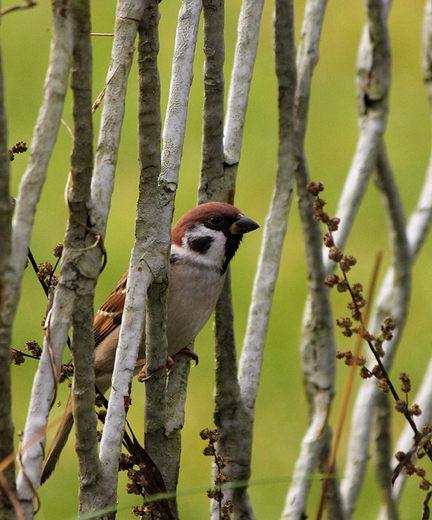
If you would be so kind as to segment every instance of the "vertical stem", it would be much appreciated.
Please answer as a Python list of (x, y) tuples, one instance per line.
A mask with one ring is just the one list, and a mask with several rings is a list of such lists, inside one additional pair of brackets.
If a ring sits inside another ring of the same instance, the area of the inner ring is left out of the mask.
[(224, 56), (224, 0), (203, 0), (204, 26), (204, 52), (206, 57), (204, 71), (203, 137), (201, 173), (199, 191), (199, 203), (210, 201), (226, 201), (226, 183), (224, 177), (223, 123), (224, 119), (224, 76), (223, 72)]
[[(11, 247), (11, 226), (12, 212), (11, 197), (9, 191), (10, 161), (7, 149), (8, 145), (7, 120), (5, 111), (2, 54), (0, 48), (0, 235), (1, 239), (0, 258), (0, 315), (1, 319), (0, 330), (0, 379), (2, 383), (0, 387), (0, 460), (4, 460), (14, 451), (13, 442), (14, 427), (12, 422), (11, 405), (11, 380), (10, 371), (12, 320), (4, 320), (4, 305), (7, 280), (5, 276), (10, 259)], [(3, 485), (0, 489), (0, 516), (6, 520), (14, 517), (12, 505)], [(4, 477), (10, 492), (15, 493), (15, 477), (14, 464), (12, 463), (4, 470)]]
[[(63, 109), (72, 57), (72, 18), (62, 16), (62, 5), (53, 1), (53, 35), (50, 54), (50, 64), (45, 81), (44, 100), (39, 113), (32, 140), (28, 166), (20, 184), (19, 192), (13, 218), (12, 232), (13, 234), (11, 276), (7, 300), (6, 316), (2, 319), (12, 321), (19, 300), (22, 274), (25, 264), (37, 205), (45, 179), (47, 167), (55, 143)], [(53, 391), (55, 384), (50, 356), (50, 349), (45, 348), (35, 376), (23, 439), (23, 445), (27, 446), (22, 456), (22, 468), (17, 478), (18, 495), (29, 518), (33, 513), (33, 488), (37, 488), (39, 484), (45, 439), (35, 444), (31, 440), (45, 431)], [(68, 327), (70, 326), (70, 306), (62, 308), (63, 313), (59, 318), (57, 330), (51, 330), (51, 341), (56, 364), (60, 366), (61, 354), (66, 343)], [(53, 319), (56, 312), (53, 308)]]
[[(160, 85), (157, 58), (159, 50), (158, 24), (159, 20), (158, 0), (153, 0), (147, 3), (139, 29), (138, 55), (139, 85), (139, 154), (141, 174), (140, 179), (140, 198), (138, 204), (136, 227), (136, 240), (141, 241), (146, 251), (146, 256), (156, 267), (163, 258), (164, 264), (152, 269), (155, 278), (147, 293), (146, 322), (146, 367), (149, 378), (146, 382), (145, 415), (145, 448), (161, 473), (168, 491), (176, 490), (176, 485), (172, 486), (172, 474), (178, 475), (178, 460), (177, 453), (166, 433), (167, 408), (166, 385), (166, 360), (167, 356), (166, 319), (167, 286), (168, 282), (167, 268), (170, 242), (170, 229), (175, 191), (171, 193), (160, 189), (158, 182), (161, 169), (160, 148), (161, 136)], [(160, 215), (157, 235), (153, 236), (154, 214)], [(172, 510), (176, 511), (176, 501), (174, 497), (169, 501)], [(153, 518), (153, 514), (149, 513), (141, 518)], [(156, 241), (152, 246), (149, 237)]]
[[(72, 319), (72, 351), (74, 362), (74, 374), (72, 390), (72, 397), (75, 427), (75, 448), (78, 456), (80, 509), (81, 514), (94, 510), (94, 498), (97, 494), (98, 479), (101, 471), (98, 453), (98, 445), (96, 433), (97, 419), (94, 411), (95, 395), (94, 352), (93, 312), (95, 288), (100, 269), (101, 253), (100, 248), (85, 249), (94, 244), (96, 237), (86, 226), (89, 219), (89, 211), (90, 191), (93, 168), (92, 80), (92, 58), (90, 9), (89, 0), (76, 0), (72, 6), (74, 46), (71, 85), (73, 94), (74, 143), (71, 159), (72, 190), (67, 194), (71, 213), (65, 240), (65, 255), (63, 269), (69, 261), (69, 268), (75, 273), (75, 290)], [(81, 254), (68, 254), (68, 249), (82, 251)]]
[(387, 514), (387, 520), (398, 520), (399, 517), (398, 513), (397, 502), (392, 492), (392, 469), (388, 463), (393, 457), (393, 447), (391, 429), (392, 419), (392, 411), (393, 405), (388, 394), (381, 393), (377, 399), (377, 406), (375, 412), (375, 431), (373, 436), (375, 443), (374, 457), (377, 470), (377, 478), (383, 499), (383, 503), (386, 508)]
[[(183, 150), (190, 90), (193, 78), (193, 66), (202, 4), (201, 0), (183, 0), (178, 19), (168, 106), (163, 131), (163, 145), (161, 167), (158, 183), (161, 194), (160, 208), (170, 212), (172, 218), (174, 199), (179, 179), (179, 172)], [(181, 449), (181, 431), (184, 420), (184, 408), (190, 362), (181, 355), (173, 357), (177, 367), (168, 382), (166, 397), (166, 421), (162, 431), (160, 420), (152, 421), (152, 425), (147, 429), (145, 442), (157, 460), (168, 491), (174, 491), (177, 486), (180, 465)], [(174, 513), (177, 514), (177, 505), (174, 498), (170, 503)], [(168, 226), (172, 220), (163, 220)], [(163, 202), (163, 194), (168, 204)], [(161, 405), (165, 407), (165, 398)], [(168, 237), (168, 228), (165, 228)]]
[(310, 409), (310, 422), (309, 427), (303, 438), (300, 453), (295, 466), (293, 482), (289, 490), (282, 515), (282, 519), (298, 519), (305, 513), (307, 499), (311, 483), (311, 476), (328, 452), (328, 444), (331, 438), (329, 432), (328, 421), (334, 390), (335, 366), (335, 345), (333, 332), (332, 315), (328, 291), (324, 284), (325, 275), (322, 257), (322, 235), (318, 224), (313, 218), (314, 212), (311, 198), (306, 189), (309, 179), (309, 174), (304, 149), (304, 144), (308, 115), (312, 76), (319, 57), (319, 44), (327, 2), (326, 0), (309, 0), (306, 4), (302, 30), (302, 37), (297, 56), (297, 81), (295, 115), (295, 142), (296, 166), (294, 171), (298, 197), (298, 209), (300, 214), (309, 284), (309, 293), (304, 312), (300, 345), (306, 394)]
[[(114, 179), (124, 115), (127, 83), (135, 48), (134, 46), (138, 28), (145, 6), (144, 0), (118, 0), (117, 6), (115, 30), (111, 62), (107, 77), (112, 79), (107, 85), (98, 142), (98, 148), (95, 160), (95, 169), (91, 187), (92, 203), (92, 215), (91, 221), (97, 231), (104, 237), (114, 183)], [(115, 507), (117, 502), (118, 466), (125, 422), (125, 401), (128, 397), (130, 384), (142, 338), (146, 291), (152, 277), (148, 268), (144, 270), (140, 266), (129, 272), (126, 298), (112, 380), (112, 390), (100, 450), (100, 458), (102, 465), (97, 500), (100, 508)]]

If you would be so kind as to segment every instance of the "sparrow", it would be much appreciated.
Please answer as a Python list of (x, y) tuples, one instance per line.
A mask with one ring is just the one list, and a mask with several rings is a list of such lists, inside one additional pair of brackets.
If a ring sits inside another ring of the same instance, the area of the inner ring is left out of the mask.
[[(219, 202), (208, 202), (194, 208), (181, 217), (172, 230), (170, 261), (170, 277), (168, 289), (167, 314), (167, 331), (168, 355), (172, 356), (188, 346), (196, 337), (207, 322), (215, 308), (223, 287), (229, 263), (237, 251), (244, 234), (260, 228), (258, 224), (244, 215), (239, 209), (230, 204)], [(127, 271), (117, 283), (107, 299), (96, 313), (94, 321), (95, 355), (95, 382), (98, 392), (105, 393), (110, 387), (125, 300), (127, 276)], [(72, 400), (69, 398), (64, 417), (46, 459), (41, 476), (41, 484), (47, 480), (53, 471), (73, 425)], [(143, 338), (138, 355), (138, 360), (145, 358), (145, 338)], [(140, 371), (142, 364), (137, 363), (136, 373)]]

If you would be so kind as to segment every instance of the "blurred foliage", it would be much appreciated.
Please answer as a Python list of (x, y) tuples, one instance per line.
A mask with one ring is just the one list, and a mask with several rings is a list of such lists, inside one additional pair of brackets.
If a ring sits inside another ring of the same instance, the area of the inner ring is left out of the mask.
[[(308, 416), (298, 353), (298, 340), (307, 282), (301, 234), (296, 209), (293, 205), (272, 314), (256, 411), (253, 469), (251, 495), (257, 518), (279, 518)], [(364, 7), (361, 1), (329, 1), (320, 48), (320, 60), (314, 76), (306, 148), (311, 178), (325, 182), (329, 213), (333, 212), (356, 146), (357, 124), (355, 89), (356, 52), (364, 20)], [(421, 72), (421, 44), (422, 2), (394, 2), (390, 18), (393, 53), (392, 90), (386, 142), (407, 214), (414, 208), (428, 161), (430, 145), (429, 110)], [(272, 3), (265, 4), (259, 49), (250, 96), (235, 203), (248, 215), (263, 225), (269, 204), (277, 161), (277, 87), (273, 65)], [(18, 141), (30, 142), (41, 99), (51, 37), (49, 2), (42, 2), (35, 8), (10, 14), (1, 21), (10, 145)], [(206, 518), (209, 504), (204, 491), (210, 484), (209, 459), (203, 457), (199, 430), (212, 426), (213, 357), (211, 324), (207, 326), (196, 342), (201, 364), (191, 372), (183, 441), (182, 470), (179, 488), (181, 517), (190, 520)], [(99, 283), (96, 304), (100, 305), (127, 266), (133, 241), (134, 216), (139, 172), (136, 137), (137, 74), (135, 65), (130, 76), (125, 119), (107, 239), (108, 265)], [(415, 267), (411, 312), (394, 372), (409, 371), (416, 389), (431, 349), (431, 246), (427, 243)], [(63, 238), (66, 215), (63, 194), (69, 167), (70, 137), (65, 127), (61, 127), (39, 208), (31, 246), (38, 262), (51, 260), (51, 250)], [(389, 260), (386, 225), (377, 191), (372, 181), (346, 250), (360, 261), (351, 278), (367, 284), (377, 250), (385, 251), (386, 266)], [(175, 219), (196, 203), (200, 161), (203, 51), (199, 40)], [(40, 491), (42, 507), (38, 519), (73, 518), (77, 507), (76, 464), (72, 455), (72, 440), (53, 477)], [(240, 349), (245, 327), (253, 277), (262, 235), (258, 232), (246, 237), (233, 263), (234, 294), (237, 340)], [(30, 268), (25, 275), (21, 302), (14, 332), (14, 348), (20, 348), (27, 340), (42, 339), (41, 323), (46, 300)], [(160, 67), (163, 113), (167, 102), (176, 23), (180, 0), (164, 0), (160, 5)], [(13, 367), (14, 420), (17, 432), (23, 428), (35, 364), (28, 360), (23, 367)], [(104, 87), (112, 37), (94, 37), (94, 99)], [(240, 0), (228, 0), (226, 8), (226, 80), (228, 86), (235, 43)], [(92, 0), (94, 32), (112, 32), (116, 5), (112, 0)], [(355, 518), (373, 517), (379, 509), (379, 494), (371, 471)], [(409, 484), (403, 499), (401, 515), (404, 519), (419, 518), (423, 497), (414, 482)], [(142, 431), (142, 389), (136, 381), (131, 419), (137, 433)], [(15, 195), (27, 158), (21, 154), (12, 164), (12, 191)], [(129, 518), (133, 498), (126, 495), (121, 484), (118, 518)], [(314, 518), (317, 506), (318, 480), (316, 476), (307, 514)], [(304, 1), (295, 1), (297, 41), (299, 37)], [(344, 296), (334, 294), (335, 316), (344, 311)], [(338, 388), (342, 389), (348, 373), (342, 363), (339, 367)], [(63, 406), (53, 412), (53, 418), (62, 413), (68, 389), (63, 388), (59, 398)], [(70, 96), (63, 116), (71, 124)], [(395, 434), (402, 429), (403, 421), (397, 416), (394, 427)], [(333, 414), (336, 421), (339, 399), (337, 395)], [(101, 113), (95, 114), (96, 135)], [(350, 343), (338, 337), (341, 347)], [(338, 465), (343, 468), (343, 448)]]

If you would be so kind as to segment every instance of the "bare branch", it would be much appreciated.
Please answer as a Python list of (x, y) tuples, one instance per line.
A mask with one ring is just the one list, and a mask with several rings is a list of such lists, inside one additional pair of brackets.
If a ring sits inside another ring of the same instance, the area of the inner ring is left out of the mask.
[[(128, 276), (126, 299), (112, 380), (112, 390), (100, 450), (100, 458), (103, 470), (99, 481), (100, 491), (93, 505), (102, 508), (116, 505), (117, 496), (118, 466), (126, 415), (125, 402), (128, 398), (130, 385), (143, 335), (145, 303), (147, 290), (153, 278), (149, 267), (145, 260), (136, 263), (136, 250), (134, 247)], [(120, 0), (117, 7), (117, 15), (111, 62), (107, 77), (111, 79), (107, 85), (95, 166), (95, 172), (92, 184), (92, 198), (94, 205), (94, 222), (99, 232), (104, 235), (114, 181), (114, 176), (124, 112), (124, 103), (128, 76), (131, 64), (137, 30), (145, 8), (145, 2), (141, 0), (130, 1)]]
[[(92, 53), (90, 31), (90, 6), (88, 0), (76, 0), (71, 7), (71, 14), (73, 18), (74, 46), (71, 85), (73, 93), (74, 146), (71, 158), (71, 167), (72, 189), (66, 195), (68, 199), (68, 206), (71, 212), (65, 244), (66, 248), (82, 249), (82, 253), (71, 267), (75, 272), (75, 294), (72, 321), (72, 351), (74, 362), (74, 374), (72, 390), (72, 407), (75, 426), (75, 447), (78, 458), (80, 487), (79, 492), (80, 497), (79, 512), (83, 514), (93, 510), (93, 498), (97, 494), (100, 469), (96, 431), (97, 427), (97, 419), (94, 412), (95, 395), (93, 311), (95, 287), (100, 270), (101, 248), (88, 248), (95, 240), (94, 234), (87, 228), (93, 163), (92, 85)], [(71, 261), (67, 254), (64, 262)]]
[(263, 4), (263, 0), (243, 0), (238, 25), (238, 35), (235, 52), (234, 63), (228, 97), (228, 103), (224, 133), (224, 142), (225, 162), (231, 166), (239, 164), (242, 142), (244, 125), (249, 93), (257, 50)]
[[(145, 413), (145, 448), (162, 474), (167, 490), (172, 491), (176, 490), (176, 483), (173, 488), (169, 477), (173, 472), (177, 477), (179, 460), (175, 449), (172, 457), (166, 433), (167, 414), (166, 377), (167, 346), (166, 331), (166, 310), (168, 279), (167, 268), (170, 249), (170, 231), (175, 191), (167, 191), (158, 184), (161, 169), (160, 158), (161, 127), (159, 75), (157, 65), (157, 57), (159, 50), (158, 24), (159, 20), (158, 0), (148, 2), (139, 29), (138, 61), (139, 67), (139, 149), (141, 173), (140, 184), (140, 199), (138, 205), (136, 233), (137, 243), (135, 247), (138, 255), (145, 258), (151, 268), (154, 280), (147, 295), (146, 332), (146, 367), (147, 371)], [(170, 499), (171, 510), (176, 510), (176, 500)], [(142, 242), (141, 251), (137, 249), (138, 241)], [(142, 517), (150, 518), (151, 514)]]
[[(241, 356), (239, 376), (240, 386), (239, 390), (236, 375), (236, 360), (235, 347), (228, 349), (227, 344), (235, 345), (233, 334), (226, 328), (227, 314), (232, 314), (230, 299), (230, 293), (225, 290), (218, 305), (226, 311), (217, 313), (216, 330), (223, 332), (218, 337), (216, 408), (215, 415), (217, 424), (221, 429), (221, 438), (218, 444), (218, 453), (228, 457), (228, 472), (231, 481), (246, 481), (250, 479), (254, 410), (271, 305), (276, 281), (292, 192), (294, 155), (293, 150), (294, 118), (293, 114), (296, 79), (295, 60), (295, 50), (293, 38), (293, 10), (292, 1), (276, 3), (275, 35), (276, 43), (276, 65), (279, 81), (280, 125), (279, 164), (272, 204), (264, 232), (264, 237), (259, 266), (255, 281), (247, 331)], [(245, 515), (253, 519), (252, 507), (244, 487), (225, 491), (225, 498), (234, 498), (235, 514), (239, 516)], [(212, 515), (216, 516), (216, 506)], [(236, 410), (235, 416), (232, 415), (232, 410)]]
[[(133, 265), (128, 274), (126, 298), (115, 362), (112, 378), (112, 387), (107, 415), (100, 450), (100, 457), (103, 469), (103, 474), (99, 482), (102, 491), (99, 497), (99, 508), (116, 505), (117, 496), (118, 467), (126, 416), (125, 402), (129, 400), (129, 387), (134, 371), (138, 355), (138, 349), (143, 338), (145, 304), (147, 291), (153, 279), (152, 274), (146, 265)], [(135, 257), (131, 257), (131, 265)]]
[[(412, 214), (409, 219), (407, 233), (413, 257), (416, 257), (426, 237), (430, 227), (432, 207), (431, 208), (432, 186), (432, 152), (431, 154), (425, 180), (416, 210)], [(426, 0), (425, 6), (423, 26), (423, 69), (424, 79), (426, 84), (430, 111), (432, 111), (432, 0)]]
[[(410, 248), (412, 252), (414, 261), (422, 246), (432, 219), (432, 159), (431, 157), (427, 173), (417, 207), (411, 216), (407, 228), (407, 232)], [(422, 414), (417, 422), (419, 428), (431, 421), (432, 415), (432, 395), (430, 391), (432, 380), (432, 362), (430, 362), (426, 371), (420, 388), (413, 401), (420, 405)], [(412, 446), (412, 429), (407, 425), (404, 429), (399, 438), (396, 445), (395, 452), (399, 451), (403, 451), (407, 452)], [(405, 474), (401, 473), (394, 486), (393, 491), (395, 498), (401, 493), (405, 479)], [(396, 467), (396, 460), (392, 463)]]
[(313, 0), (306, 3), (302, 32), (302, 38), (297, 57), (297, 81), (295, 123), (296, 137), (296, 162), (295, 174), (298, 197), (298, 203), (306, 254), (309, 284), (309, 294), (303, 318), (301, 344), (301, 351), (306, 392), (309, 403), (311, 416), (309, 428), (303, 438), (300, 454), (295, 465), (293, 481), (288, 493), (282, 515), (283, 519), (300, 518), (304, 514), (312, 475), (320, 460), (323, 449), (329, 450), (327, 444), (330, 439), (327, 424), (331, 401), (333, 396), (335, 347), (333, 334), (332, 315), (328, 292), (323, 283), (325, 276), (321, 250), (322, 238), (318, 223), (313, 218), (313, 209), (310, 197), (306, 190), (309, 178), (304, 151), (304, 142), (312, 76), (315, 67), (318, 61), (318, 48), (326, 6), (326, 0)]
[(226, 201), (226, 183), (223, 178), (224, 172), (223, 128), (224, 118), (224, 76), (223, 71), (224, 57), (224, 0), (203, 0), (204, 28), (204, 50), (206, 58), (204, 72), (203, 139), (201, 173), (199, 191), (199, 203), (211, 201)]
[[(50, 58), (50, 64), (46, 78), (43, 104), (40, 110), (32, 141), (29, 162), (24, 176), (21, 182), (13, 219), (13, 232), (11, 276), (9, 290), (7, 295), (4, 318), (8, 324), (12, 322), (19, 298), (22, 275), (25, 265), (36, 208), (44, 181), (49, 160), (56, 140), (61, 118), (72, 56), (72, 30), (70, 18), (61, 16), (61, 5), (55, 4), (53, 12), (53, 37)], [(33, 513), (33, 489), (38, 487), (43, 455), (44, 437), (40, 442), (28, 444), (32, 439), (45, 430), (55, 382), (47, 343), (45, 338), (45, 348), (33, 383), (32, 396), (22, 443), (28, 446), (22, 457), (22, 462), (26, 477), (21, 470), (18, 479), (18, 493), (25, 511), (29, 518)], [(51, 340), (57, 366), (59, 368), (62, 354), (66, 341), (72, 307), (68, 302), (62, 310), (61, 316), (57, 316), (59, 309), (53, 309), (52, 315), (60, 326), (51, 332)], [(31, 485), (27, 482), (29, 477)]]
[(234, 191), (243, 138), (243, 132), (250, 88), (256, 58), (261, 19), (264, 0), (243, 0), (238, 25), (238, 34), (234, 58), (234, 63), (228, 96), (228, 102), (224, 130), (225, 179), (230, 189), (226, 202), (234, 203)]
[[(226, 470), (231, 482), (248, 481), (250, 474), (251, 430), (250, 418), (245, 410), (240, 394), (240, 388), (237, 376), (237, 365), (231, 287), (231, 276), (228, 270), (223, 290), (216, 307), (215, 318), (215, 355), (216, 359), (215, 380), (215, 403), (214, 420), (221, 433), (221, 437), (217, 445), (217, 455), (228, 458)], [(224, 163), (223, 128), (224, 100), (223, 52), (224, 48), (224, 1), (218, 1), (216, 5), (212, 0), (207, 0), (203, 2), (204, 14), (204, 48), (206, 59), (204, 83), (205, 89), (203, 139), (203, 158), (201, 172), (199, 195), (199, 203), (214, 199), (234, 203), (235, 179), (229, 173), (230, 168)], [(211, 517), (215, 519), (220, 518), (222, 502), (229, 500), (234, 502), (234, 514), (238, 517), (254, 518), (251, 504), (245, 487), (225, 490), (223, 501), (211, 500)], [(256, 50), (252, 47), (250, 51), (250, 66), (253, 67)], [(213, 461), (213, 476), (217, 475), (219, 469)], [(242, 128), (236, 138), (241, 142)], [(234, 65), (233, 82), (236, 74)]]
[[(7, 306), (10, 313), (14, 312), (19, 299), (22, 274), (25, 267), (36, 208), (45, 179), (46, 172), (53, 148), (55, 143), (63, 109), (63, 103), (67, 88), (67, 83), (72, 56), (72, 36), (70, 20), (60, 15), (61, 6), (57, 6), (53, 13), (54, 21), (53, 39), (50, 56), (50, 63), (45, 82), (44, 98), (35, 127), (31, 146), (28, 166), (21, 182), (14, 212), (13, 223), (13, 236), (12, 255), (14, 259), (12, 267), (13, 271), (12, 284)], [(8, 316), (8, 321), (13, 318)]]
[(170, 90), (166, 117), (163, 132), (162, 171), (160, 181), (164, 183), (167, 190), (173, 191), (177, 189), (179, 169), (183, 150), (189, 94), (193, 78), (193, 66), (200, 14), (202, 9), (202, 0), (183, 0), (179, 14), (173, 60)]
[(101, 234), (102, 238), (105, 236), (107, 221), (114, 184), (114, 176), (117, 162), (121, 131), (123, 122), (125, 106), (125, 99), (128, 77), (132, 62), (138, 25), (144, 8), (144, 0), (118, 0), (116, 18), (115, 33), (112, 51), (111, 61), (107, 76), (107, 83), (101, 120), (92, 186), (92, 222), (97, 232)]
[(389, 464), (389, 462), (393, 456), (391, 429), (391, 416), (392, 406), (388, 394), (381, 393), (378, 397), (375, 415), (376, 413), (374, 439), (375, 443), (374, 456), (377, 472), (377, 479), (380, 487), (387, 513), (386, 520), (398, 520), (398, 516), (397, 503), (392, 492), (392, 475), (393, 471)]
[(294, 97), (296, 86), (296, 70), (294, 36), (294, 18), (292, 0), (281, 0), (276, 2), (275, 31), (275, 46), (276, 68), (279, 85), (279, 134), (278, 167), (272, 202), (264, 230), (262, 246), (257, 273), (255, 278), (247, 329), (240, 362), (240, 378), (242, 395), (247, 409), (253, 410), (257, 393), (263, 353), (267, 334), (268, 324), (275, 287), (278, 274), (283, 243), (286, 231), (286, 224), (292, 198), (294, 161)]
[[(427, 192), (429, 183), (426, 178), (424, 189), (420, 199), (422, 205), (426, 204), (424, 213), (420, 216), (417, 209), (414, 213), (406, 230), (406, 236), (401, 203), (385, 152), (384, 146), (381, 144), (377, 163), (379, 183), (386, 200), (386, 212), (390, 222), (393, 253), (393, 266), (388, 272), (383, 283), (376, 305), (370, 328), (372, 333), (378, 330), (384, 317), (391, 315), (398, 327), (392, 341), (387, 345), (385, 361), (386, 368), (391, 366), (407, 314), (410, 291), (410, 273), (411, 265), (421, 245), (430, 223), (430, 202), (424, 198)], [(353, 511), (364, 475), (367, 462), (366, 453), (370, 434), (371, 422), (371, 412), (380, 392), (374, 383), (369, 381), (363, 383), (357, 398), (355, 406), (356, 411), (352, 425), (353, 429), (349, 449), (348, 463), (345, 472), (345, 477), (342, 490), (344, 495), (345, 506), (349, 511)], [(388, 6), (384, 5), (382, 10), (386, 11)], [(390, 508), (387, 514), (392, 514)]]
[[(387, 21), (390, 4), (387, 0), (368, 0), (366, 4), (367, 10), (367, 19), (359, 46), (356, 83), (357, 87), (357, 103), (359, 115), (359, 125), (360, 133), (355, 153), (339, 202), (336, 215), (341, 221), (339, 229), (335, 234), (338, 247), (343, 249), (351, 229), (379, 153), (380, 142), (386, 126), (388, 110), (388, 100), (390, 84), (390, 61), (391, 53)], [(326, 270), (328, 274), (333, 270), (334, 264), (326, 258)]]
[(31, 0), (26, 0), (26, 4), (19, 4), (0, 10), (0, 17), (1, 17), (12, 12), (19, 10), (23, 10), (31, 8), (39, 4), (36, 4), (38, 3)]
[[(237, 376), (237, 364), (234, 331), (233, 325), (234, 319), (234, 314), (232, 305), (231, 278), (230, 272), (228, 272), (224, 287), (217, 305), (215, 319), (216, 353), (216, 370), (215, 374), (216, 382), (214, 419), (216, 426), (220, 428), (221, 436), (217, 449), (217, 454), (227, 458), (227, 465), (226, 472), (229, 476), (231, 482), (246, 482), (250, 477), (250, 456), (252, 449), (252, 432), (253, 417), (246, 408), (241, 396), (240, 388)], [(246, 486), (224, 490), (224, 502), (228, 499), (233, 500), (235, 516), (239, 518), (243, 517), (254, 519), (253, 509), (249, 500)], [(211, 505), (212, 518), (216, 520), (219, 516), (219, 505), (216, 500)], [(217, 470), (214, 464), (213, 469), (214, 475)]]
[[(243, 1), (238, 27), (238, 34), (228, 103), (228, 107), (223, 138), (222, 131), (224, 96), (223, 57), (224, 42), (223, 33), (223, 22), (224, 10), (222, 1), (214, 2), (209, 0), (204, 2), (204, 49), (206, 54), (203, 153), (203, 159), (199, 195), (199, 203), (211, 200), (219, 200), (234, 204), (236, 177), (243, 135), (243, 128), (247, 106), (247, 100), (256, 56), (262, 9), (262, 2)], [(217, 445), (218, 454), (228, 458), (227, 472), (232, 481), (246, 481), (250, 475), (250, 463), (251, 439), (247, 442), (243, 434), (253, 430), (240, 398), (240, 390), (237, 378), (237, 368), (230, 280), (229, 272), (216, 308), (215, 325), (216, 382), (215, 401), (215, 423), (221, 430), (221, 438)], [(224, 491), (224, 500), (234, 499), (235, 516), (245, 515), (253, 519), (252, 508), (245, 488)], [(220, 518), (219, 503), (213, 501), (211, 507), (213, 518)], [(233, 152), (235, 156), (234, 161), (227, 160), (227, 156)], [(236, 410), (234, 418), (232, 410)]]
[[(10, 172), (10, 159), (8, 151), (8, 142), (7, 121), (4, 103), (4, 88), (2, 54), (0, 48), (0, 232), (2, 239), (2, 246), (0, 250), (0, 294), (4, 294), (7, 290), (7, 279), (5, 275), (9, 268), (11, 248), (12, 201), (9, 190)], [(0, 380), (2, 384), (0, 390), (0, 436), (2, 440), (0, 444), (0, 460), (4, 460), (14, 451), (13, 438), (14, 429), (12, 420), (11, 405), (11, 378), (10, 369), (12, 328), (10, 320), (6, 321), (0, 319)], [(13, 518), (13, 502), (17, 502), (15, 494), (15, 471), (13, 461), (3, 472), (0, 493), (0, 515), (6, 519)], [(0, 303), (0, 317), (4, 318), (3, 297)]]
[[(350, 441), (349, 453), (351, 457), (355, 445), (355, 457), (347, 467), (344, 474), (349, 481), (343, 487), (345, 501), (350, 496), (357, 496), (360, 487), (361, 479), (367, 461), (359, 448), (368, 444), (371, 424), (369, 419), (371, 408), (379, 395), (379, 391), (373, 381), (364, 382), (356, 400), (356, 413), (352, 421), (353, 434)], [(403, 326), (406, 308), (409, 299), (407, 289), (403, 284), (407, 282), (406, 275), (397, 274), (396, 282), (393, 268), (391, 268), (386, 275), (377, 299), (374, 317), (370, 327), (371, 331), (378, 329), (383, 318), (390, 315)], [(410, 261), (414, 262), (423, 242), (432, 217), (431, 191), (432, 185), (431, 166), (429, 165), (427, 174), (417, 208), (413, 213), (407, 226), (407, 239), (411, 256)], [(431, 404), (425, 395), (430, 376), (426, 373), (425, 378), (416, 400), (425, 409), (418, 426), (432, 416)], [(401, 330), (397, 327), (393, 340), (387, 345), (385, 363), (391, 365), (400, 336)], [(407, 451), (412, 444), (412, 429), (410, 434), (405, 430), (398, 442), (399, 449)], [(403, 480), (403, 477), (397, 481), (393, 492), (394, 496), (400, 493)], [(405, 270), (407, 266), (405, 261)]]
[[(166, 393), (164, 395), (166, 348), (166, 340), (164, 336), (166, 320), (164, 305), (156, 307), (157, 296), (154, 300), (154, 320), (147, 325), (153, 328), (154, 344), (148, 346), (148, 352), (151, 357), (149, 368), (154, 375), (147, 381), (146, 386), (149, 392), (148, 402), (150, 406), (146, 420), (145, 446), (158, 466), (164, 479), (168, 491), (176, 491), (180, 466), (181, 444), (181, 429), (184, 419), (184, 407), (189, 366), (189, 361), (182, 360), (182, 354), (174, 357), (176, 363), (174, 372), (170, 376)], [(169, 229), (173, 212), (173, 204), (178, 182), (180, 165), (182, 156), (190, 89), (193, 77), (193, 66), (199, 21), (202, 5), (199, 0), (184, 0), (179, 13), (172, 67), (172, 74), (166, 119), (164, 124), (161, 172), (157, 180), (158, 211), (162, 214), (159, 235), (166, 240), (163, 247), (168, 247), (170, 239)], [(176, 499), (171, 499), (170, 504), (173, 511), (177, 515)], [(160, 287), (163, 305), (166, 297), (166, 288)], [(164, 271), (159, 271), (158, 277), (162, 277)], [(149, 224), (153, 220), (149, 214)], [(167, 285), (167, 278), (162, 281)]]
[[(424, 182), (417, 206), (411, 215), (407, 227), (407, 237), (412, 256), (412, 261), (414, 262), (421, 248), (429, 230), (432, 217), (432, 155), (431, 155)], [(432, 6), (431, 0), (427, 0), (425, 6), (423, 28), (423, 67), (430, 107), (432, 107)], [(432, 383), (432, 363), (430, 360), (420, 388), (414, 400), (421, 407), (422, 413), (417, 422), (419, 430), (425, 424), (430, 422), (432, 417), (432, 395), (430, 391)], [(403, 451), (408, 452), (412, 447), (412, 429), (407, 424), (397, 441), (394, 452)], [(405, 474), (401, 473), (396, 481), (392, 491), (392, 497), (394, 501), (398, 500), (402, 491), (406, 478)], [(389, 514), (386, 507), (383, 507), (379, 515), (380, 520), (387, 519)], [(396, 466), (397, 462), (393, 460), (392, 467)]]

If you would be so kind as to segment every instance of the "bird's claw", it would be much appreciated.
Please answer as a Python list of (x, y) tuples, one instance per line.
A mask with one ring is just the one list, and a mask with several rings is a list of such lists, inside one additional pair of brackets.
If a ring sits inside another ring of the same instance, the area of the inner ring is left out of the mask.
[[(135, 366), (138, 367), (142, 367), (140, 371), (137, 376), (138, 381), (140, 382), (144, 382), (152, 377), (152, 374), (148, 375), (147, 374), (146, 359), (144, 358), (137, 361)], [(170, 356), (167, 356), (166, 364), (166, 368), (168, 372), (168, 375), (171, 371), (174, 364), (175, 364), (173, 360)]]
[(195, 353), (197, 352), (193, 351), (190, 347), (184, 347), (178, 352), (187, 355), (191, 360), (195, 361), (195, 366), (197, 366), (199, 362), (199, 356)]

